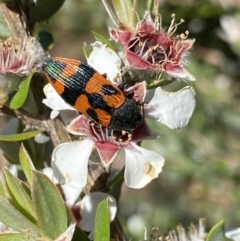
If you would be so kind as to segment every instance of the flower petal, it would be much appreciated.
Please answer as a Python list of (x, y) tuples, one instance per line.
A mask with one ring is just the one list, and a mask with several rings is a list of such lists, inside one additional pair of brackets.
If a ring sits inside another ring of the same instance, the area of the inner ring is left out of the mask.
[(225, 236), (230, 239), (235, 241), (239, 241), (240, 239), (240, 229), (239, 227), (237, 228), (233, 228), (227, 229), (226, 233), (225, 231)]
[(166, 73), (175, 78), (184, 79), (189, 81), (193, 81), (196, 80), (194, 76), (190, 74), (187, 70), (180, 65), (177, 66), (172, 64), (173, 63), (167, 63), (165, 66)]
[(120, 146), (113, 143), (107, 142), (102, 143), (100, 142), (96, 142), (95, 144), (97, 148), (97, 150), (101, 159), (102, 163), (106, 166), (110, 165), (116, 156), (120, 148)]
[(144, 101), (146, 94), (146, 82), (144, 81), (139, 83), (138, 83), (133, 86), (129, 87), (128, 89), (124, 90), (124, 93), (127, 94), (133, 92), (134, 94), (133, 98), (132, 98), (134, 101), (138, 103), (142, 103)]
[(34, 138), (34, 141), (40, 144), (44, 144), (48, 142), (50, 139), (50, 137), (42, 133), (37, 134)]
[(79, 116), (71, 121), (71, 122), (66, 128), (68, 132), (74, 135), (91, 135), (90, 126), (88, 119), (89, 118), (83, 115), (81, 115)]
[(42, 172), (55, 184), (59, 183), (58, 182), (58, 181), (54, 176), (53, 169), (50, 167), (47, 167), (43, 168)]
[(14, 176), (17, 177), (18, 177), (18, 170), (16, 165), (11, 165), (9, 168), (10, 173)]
[(127, 44), (130, 39), (132, 35), (131, 30), (128, 29), (123, 26), (123, 29), (118, 30), (114, 29), (111, 29), (110, 32), (110, 36), (117, 41), (118, 41), (123, 44)]
[(91, 154), (94, 143), (92, 140), (86, 140), (73, 142), (65, 143), (58, 145), (54, 150), (52, 156), (52, 166), (54, 173), (55, 177), (62, 185), (67, 184), (79, 189), (84, 187), (86, 185), (88, 168), (87, 168), (89, 156)]
[(125, 175), (124, 173), (126, 185), (132, 188), (141, 188), (145, 186), (147, 184), (153, 179), (157, 178), (159, 173), (162, 171), (162, 167), (164, 164), (164, 158), (160, 155), (152, 151), (150, 151), (140, 147), (133, 143), (130, 144), (125, 150), (126, 155), (125, 160), (126, 158), (125, 165)]
[(65, 201), (67, 205), (72, 206), (76, 201), (82, 191), (82, 188), (76, 188), (71, 186), (67, 184), (61, 186), (63, 190), (65, 198)]
[[(92, 44), (93, 50), (90, 54), (89, 58), (87, 60), (88, 64), (95, 68), (99, 73), (103, 74), (107, 74), (107, 78), (112, 81), (115, 79), (118, 74), (120, 75), (121, 64), (121, 60), (117, 54), (112, 50), (105, 45), (98, 41)], [(101, 61), (98, 60), (100, 59)]]
[[(76, 188), (66, 184), (65, 185), (61, 185), (62, 189), (64, 193), (65, 199), (66, 204), (70, 206), (72, 206), (75, 202), (79, 196), (79, 195), (82, 191), (82, 188)], [(49, 177), (49, 178), (54, 184), (58, 184), (58, 180), (54, 177), (53, 169), (49, 167), (45, 167), (42, 171), (45, 175)]]
[(179, 91), (175, 92), (167, 92), (163, 90), (159, 87), (155, 91), (154, 97), (146, 107), (145, 110), (145, 116), (155, 118), (157, 121), (166, 125), (172, 129), (176, 129), (181, 128), (187, 125), (192, 115), (193, 111), (195, 107), (195, 93), (192, 87), (187, 86)]
[(50, 83), (46, 85), (45, 85), (43, 89), (44, 93), (46, 97), (42, 102), (50, 108), (56, 111), (65, 110), (75, 110), (75, 109), (66, 103), (59, 95), (55, 90)]
[(81, 207), (80, 214), (82, 218), (80, 222), (80, 227), (85, 231), (89, 232), (93, 231), (94, 227), (95, 217), (98, 204), (103, 200), (109, 198), (110, 219), (110, 221), (114, 220), (116, 213), (117, 210), (116, 201), (113, 197), (105, 193), (99, 192), (93, 192), (89, 194), (91, 195), (87, 195), (82, 199), (81, 203)]

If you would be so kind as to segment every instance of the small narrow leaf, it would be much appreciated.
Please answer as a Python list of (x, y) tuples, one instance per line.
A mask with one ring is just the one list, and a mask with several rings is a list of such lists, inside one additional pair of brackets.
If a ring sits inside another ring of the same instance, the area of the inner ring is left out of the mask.
[(109, 201), (110, 200), (106, 199), (99, 203), (99, 204), (97, 208), (96, 216), (95, 218), (94, 237), (94, 241), (110, 240), (110, 216), (109, 205)]
[(210, 231), (207, 236), (206, 241), (224, 241), (228, 240), (225, 235), (224, 228), (224, 221), (221, 221), (215, 225)]
[(33, 69), (31, 73), (26, 79), (22, 81), (17, 92), (12, 99), (10, 104), (10, 108), (13, 109), (17, 109), (21, 107), (24, 103), (27, 97), (30, 84), (32, 77), (35, 71), (35, 69)]
[(27, 241), (25, 240), (29, 241), (33, 240), (33, 239), (25, 237), (27, 236), (27, 232), (26, 234), (14, 233), (6, 233), (4, 234), (0, 234), (0, 240), (3, 241)]
[(51, 181), (48, 177), (43, 174), (33, 170), (33, 172), (32, 195), (36, 210), (38, 219), (39, 225), (44, 235), (52, 239), (58, 238), (61, 234), (65, 232), (67, 228), (67, 215), (65, 205), (59, 192), (55, 185)]
[(4, 172), (5, 178), (9, 192), (11, 196), (12, 202), (17, 209), (25, 216), (30, 220), (33, 222), (36, 222), (36, 215), (33, 203), (29, 195), (26, 191), (26, 185), (24, 188), (24, 185), (19, 179), (14, 176), (6, 169), (4, 169)]
[(30, 221), (23, 215), (14, 207), (2, 197), (0, 195), (0, 222), (2, 222), (7, 226), (13, 229), (18, 232), (23, 233), (27, 230), (28, 230), (29, 234), (30, 237), (35, 238), (36, 241), (39, 236), (40, 230), (38, 229), (36, 225), (35, 225)]
[(19, 157), (21, 165), (23, 169), (23, 171), (29, 183), (32, 184), (32, 177), (33, 175), (32, 170), (35, 170), (35, 168), (28, 153), (27, 152), (23, 144), (22, 143), (20, 149), (19, 153)]
[(90, 54), (92, 50), (89, 46), (85, 45), (84, 47), (83, 45), (83, 50), (85, 58), (88, 59)]
[(15, 141), (21, 141), (29, 139), (35, 136), (40, 133), (42, 132), (39, 130), (33, 130), (35, 131), (30, 131), (17, 134), (7, 135), (0, 135), (0, 141), (8, 141), (12, 142)]
[(2, 172), (2, 170), (0, 170), (0, 197), (1, 195), (4, 199), (8, 199), (10, 195), (8, 189), (6, 185), (6, 182), (4, 176)]
[(167, 85), (172, 83), (177, 80), (175, 78), (171, 78), (171, 80), (166, 79), (162, 78), (163, 79), (159, 79), (151, 81), (148, 83), (147, 84), (147, 89), (156, 89), (157, 87)]

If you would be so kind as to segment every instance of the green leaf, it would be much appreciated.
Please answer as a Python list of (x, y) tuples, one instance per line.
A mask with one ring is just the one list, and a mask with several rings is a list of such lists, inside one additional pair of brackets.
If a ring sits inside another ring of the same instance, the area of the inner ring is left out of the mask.
[(116, 46), (115, 46), (113, 41), (110, 41), (103, 36), (93, 31), (92, 32), (96, 40), (102, 42), (104, 44), (105, 44), (110, 48), (116, 52), (117, 50)]
[(171, 80), (166, 79), (162, 78), (164, 79), (159, 79), (151, 81), (148, 83), (147, 84), (147, 89), (155, 89), (160, 86), (164, 86), (172, 83), (177, 80), (174, 78), (169, 79)]
[(9, 227), (10, 227), (16, 231), (22, 233), (26, 232), (27, 229), (30, 237), (37, 239), (39, 236), (40, 231), (37, 227), (36, 225), (35, 225), (23, 215), (14, 207), (7, 201), (2, 197), (0, 195), (0, 222), (2, 222)]
[(56, 239), (59, 236), (66, 231), (68, 222), (65, 204), (58, 190), (48, 177), (43, 174), (36, 171), (33, 171), (32, 195), (36, 210), (40, 229), (41, 229), (44, 235), (52, 239)]
[(17, 134), (7, 135), (0, 135), (0, 141), (8, 141), (12, 142), (15, 141), (21, 141), (29, 139), (35, 136), (40, 133), (42, 132), (39, 130), (33, 130), (35, 131), (30, 131)]
[(88, 59), (90, 54), (92, 50), (91, 46), (89, 45), (84, 45), (83, 48), (84, 55), (86, 59)]
[(27, 236), (27, 232), (26, 234), (14, 233), (6, 233), (4, 234), (0, 234), (0, 240), (3, 241), (26, 241), (26, 240), (28, 241), (33, 240), (33, 239), (25, 237)]
[(9, 190), (8, 190), (4, 176), (3, 177), (2, 173), (3, 175), (2, 170), (1, 168), (0, 179), (0, 197), (1, 195), (4, 199), (8, 199), (10, 195), (9, 192)]
[(24, 103), (27, 97), (31, 80), (33, 75), (35, 71), (35, 69), (33, 69), (31, 73), (26, 79), (22, 81), (17, 92), (13, 97), (10, 104), (10, 108), (13, 109), (17, 109), (21, 107)]
[(0, 144), (1, 148), (3, 151), (4, 157), (12, 164), (19, 164), (19, 159), (18, 154), (20, 143), (18, 142), (7, 142), (1, 141)]
[(29, 183), (32, 184), (32, 180), (33, 176), (32, 170), (35, 170), (35, 168), (28, 153), (27, 152), (23, 144), (22, 143), (20, 149), (19, 153), (19, 157), (21, 165), (23, 169), (23, 171)]
[(30, 13), (30, 21), (35, 22), (40, 22), (45, 21), (47, 20), (59, 10), (63, 4), (65, 0), (38, 0), (35, 6), (31, 8)]
[(112, 0), (114, 8), (121, 23), (122, 23), (126, 26), (132, 29), (133, 28), (135, 28), (136, 24), (136, 14), (134, 10), (133, 9), (133, 5), (132, 1), (128, 0)]
[(14, 176), (6, 169), (4, 169), (4, 172), (5, 178), (9, 192), (11, 196), (12, 204), (25, 216), (30, 220), (35, 223), (36, 223), (36, 215), (33, 202), (30, 197), (29, 192), (26, 191), (26, 187), (24, 183)]
[(35, 98), (31, 89), (29, 89), (28, 92), (26, 99), (24, 103), (21, 107), (21, 109), (22, 109), (27, 112), (33, 114), (38, 114), (38, 109), (37, 104), (35, 100)]
[(207, 236), (206, 241), (224, 241), (229, 240), (225, 237), (224, 226), (224, 221), (221, 221), (215, 225), (210, 231)]
[(109, 201), (110, 200), (106, 199), (99, 203), (97, 210), (95, 220), (94, 237), (94, 241), (106, 241), (110, 240), (110, 218), (109, 205)]

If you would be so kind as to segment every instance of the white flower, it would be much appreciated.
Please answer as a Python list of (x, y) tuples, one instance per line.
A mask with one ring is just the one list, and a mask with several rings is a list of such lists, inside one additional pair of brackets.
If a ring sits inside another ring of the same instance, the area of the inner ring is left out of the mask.
[(45, 59), (44, 52), (39, 42), (38, 42), (33, 38), (25, 38), (20, 47), (13, 43), (11, 39), (9, 39), (4, 42), (0, 41), (0, 104), (3, 104), (8, 98), (8, 94), (16, 90), (19, 85), (24, 78), (29, 75), (34, 67), (39, 67), (43, 63)]
[[(85, 140), (60, 144), (54, 149), (52, 157), (52, 164), (55, 176), (63, 183), (70, 185), (76, 188), (83, 188), (87, 183), (88, 161), (91, 153), (94, 146), (96, 146), (100, 157), (104, 166), (109, 166), (121, 148), (125, 151), (125, 179), (127, 186), (135, 188), (142, 188), (153, 179), (156, 178), (161, 171), (164, 163), (164, 158), (160, 155), (156, 153), (137, 146), (135, 143), (144, 139), (151, 139), (159, 137), (159, 136), (151, 132), (145, 123), (144, 123), (131, 134), (130, 138), (129, 133), (123, 134), (115, 131), (110, 137), (108, 128), (105, 128), (98, 125), (92, 125), (92, 121), (87, 117), (83, 115), (73, 120), (68, 127), (68, 132), (79, 135), (83, 134), (88, 136)], [(119, 141), (120, 138), (126, 141)]]
[(222, 28), (222, 32), (219, 33), (220, 37), (230, 44), (239, 43), (240, 43), (240, 31), (239, 33), (240, 25), (240, 15), (225, 15), (220, 18), (220, 24)]
[[(137, 142), (146, 139), (153, 139), (161, 137), (157, 133), (152, 133), (144, 121), (139, 127), (130, 133), (126, 132), (114, 131), (95, 123), (88, 117), (82, 115), (72, 121), (67, 128), (71, 134), (84, 136), (85, 140), (66, 143), (57, 146), (54, 150), (52, 157), (52, 166), (54, 170), (55, 177), (63, 184), (71, 185), (73, 187), (81, 189), (85, 186), (87, 181), (88, 163), (93, 147), (96, 147), (102, 162), (107, 167), (119, 153), (120, 148), (124, 150), (126, 156), (121, 158), (125, 161), (125, 181), (128, 186), (134, 188), (141, 188), (148, 184), (152, 179), (157, 178), (162, 169), (164, 162), (164, 158), (160, 155), (152, 151), (147, 150), (136, 145)], [(169, 92), (163, 91), (160, 87), (155, 90), (153, 98), (144, 109), (145, 118), (152, 118), (172, 129), (176, 129), (181, 128), (187, 125), (195, 107), (195, 93), (191, 87), (186, 87), (177, 92)], [(104, 45), (97, 42), (93, 46), (93, 50), (90, 55), (88, 62), (101, 73), (105, 73), (112, 78), (118, 74), (120, 70), (120, 58)], [(131, 87), (125, 91), (125, 93), (134, 92), (133, 100), (140, 103), (144, 101), (146, 90), (146, 83), (142, 82)], [(58, 111), (65, 107), (61, 104), (54, 107)], [(93, 61), (103, 59), (105, 61)], [(102, 56), (107, 56), (106, 60)], [(54, 101), (49, 101), (49, 103), (54, 103)], [(109, 75), (108, 70), (111, 70)], [(51, 98), (58, 98), (59, 96)]]

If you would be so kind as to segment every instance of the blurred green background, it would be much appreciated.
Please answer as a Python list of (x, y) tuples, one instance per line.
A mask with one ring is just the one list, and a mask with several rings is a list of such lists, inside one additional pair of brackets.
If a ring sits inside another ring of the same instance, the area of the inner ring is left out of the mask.
[[(151, 122), (152, 126), (165, 136), (161, 140), (143, 142), (143, 146), (156, 151), (165, 157), (166, 161), (162, 172), (159, 177), (144, 188), (139, 190), (128, 189), (124, 184), (119, 202), (118, 216), (124, 226), (129, 238), (143, 239), (143, 227), (151, 228), (155, 226), (160, 227), (160, 233), (166, 232), (168, 228), (174, 228), (179, 222), (188, 227), (190, 222), (198, 223), (199, 218), (206, 218), (208, 228), (224, 218), (227, 227), (240, 226), (240, 210), (239, 206), (240, 196), (240, 68), (240, 0), (185, 0), (181, 1), (175, 0), (161, 0), (159, 12), (162, 16), (164, 27), (170, 26), (171, 14), (175, 13), (178, 20), (185, 19), (185, 23), (181, 24), (176, 33), (180, 33), (189, 30), (189, 38), (195, 38), (196, 41), (190, 55), (187, 59), (190, 64), (186, 67), (198, 80), (193, 83), (196, 93), (197, 105), (192, 118), (188, 126), (181, 130), (173, 131), (162, 125)], [(95, 41), (91, 31), (97, 32), (107, 37), (108, 33), (107, 28), (108, 16), (100, 0), (66, 0), (60, 11), (46, 23), (39, 24), (36, 30), (47, 30), (51, 32), (54, 38), (55, 43), (50, 55), (74, 58), (84, 60), (82, 47), (84, 42), (91, 43)], [(141, 0), (142, 8), (145, 6), (146, 0)], [(178, 85), (173, 85), (172, 89), (177, 89)], [(143, 12), (138, 16), (143, 17)]]

